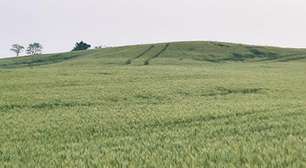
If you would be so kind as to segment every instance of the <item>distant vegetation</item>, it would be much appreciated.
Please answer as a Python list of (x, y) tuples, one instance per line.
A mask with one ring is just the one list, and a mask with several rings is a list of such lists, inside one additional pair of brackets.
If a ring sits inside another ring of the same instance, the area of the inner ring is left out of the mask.
[[(40, 43), (35, 42), (30, 44), (29, 44), (26, 50), (26, 53), (30, 55), (34, 55), (41, 54), (43, 47)], [(15, 52), (17, 57), (24, 51), (25, 47), (19, 44), (13, 44), (10, 50), (14, 52), (14, 54)]]
[[(35, 42), (30, 44), (29, 44), (27, 48), (26, 49), (26, 54), (31, 55), (36, 55), (41, 54), (43, 47), (40, 43)], [(81, 42), (77, 42), (72, 50), (73, 51), (87, 50), (88, 49), (92, 46), (91, 45), (86, 43), (82, 41)], [(19, 44), (13, 44), (10, 50), (14, 52), (15, 53), (17, 57), (25, 50), (25, 47)], [(103, 46), (96, 46), (95, 49), (103, 48)]]
[(82, 41), (81, 42), (77, 42), (75, 45), (75, 46), (72, 51), (86, 50), (90, 48), (91, 46), (91, 45), (86, 43)]
[(11, 49), (10, 50), (14, 52), (15, 52), (17, 57), (20, 55), (20, 52), (21, 54), (24, 49), (25, 49), (24, 46), (17, 44), (13, 44)]
[(29, 45), (26, 51), (27, 51), (27, 54), (32, 55), (36, 55), (41, 53), (43, 48), (43, 47), (40, 43), (34, 42), (36, 43), (29, 44)]
[(7, 59), (3, 59), (0, 62), (0, 67), (19, 67), (41, 65), (56, 63), (69, 60), (78, 57), (82, 57), (86, 58), (93, 55), (97, 56), (99, 61), (106, 64), (131, 65), (153, 65), (157, 63), (160, 64), (186, 64), (186, 62), (193, 63), (215, 63), (238, 62), (282, 62), (306, 60), (306, 49), (302, 49), (280, 48), (274, 47), (254, 46), (228, 43), (214, 42), (187, 42), (169, 43), (145, 45), (141, 45), (121, 47), (113, 47), (103, 48), (102, 46), (92, 50), (86, 51), (90, 45), (81, 41), (76, 44), (75, 49), (80, 49), (83, 53), (71, 52), (56, 54), (49, 54), (32, 57), (13, 59), (14, 58)]

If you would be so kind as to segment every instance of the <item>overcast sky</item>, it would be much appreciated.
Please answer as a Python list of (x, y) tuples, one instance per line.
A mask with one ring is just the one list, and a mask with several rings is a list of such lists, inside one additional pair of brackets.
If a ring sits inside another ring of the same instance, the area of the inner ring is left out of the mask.
[(76, 41), (83, 40), (95, 46), (105, 44), (109, 46), (171, 41), (208, 40), (221, 41), (290, 47), (306, 47), (306, 0), (85, 0), (0, 0), (0, 57), (10, 56), (14, 55), (9, 49), (11, 44), (16, 43), (26, 45), (31, 42), (39, 42), (43, 44), (44, 48), (44, 53), (66, 51), (71, 50)]

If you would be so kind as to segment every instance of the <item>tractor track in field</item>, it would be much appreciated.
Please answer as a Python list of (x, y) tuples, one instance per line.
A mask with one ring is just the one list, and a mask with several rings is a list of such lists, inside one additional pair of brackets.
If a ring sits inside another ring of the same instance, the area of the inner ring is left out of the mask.
[(155, 46), (156, 45), (152, 45), (144, 51), (142, 53), (135, 57), (127, 60), (126, 63), (127, 64), (132, 64), (133, 61), (143, 56), (147, 53), (151, 51)]
[(158, 53), (151, 57), (146, 60), (145, 59), (144, 65), (149, 65), (150, 61), (158, 57), (167, 50), (170, 45), (168, 42)]

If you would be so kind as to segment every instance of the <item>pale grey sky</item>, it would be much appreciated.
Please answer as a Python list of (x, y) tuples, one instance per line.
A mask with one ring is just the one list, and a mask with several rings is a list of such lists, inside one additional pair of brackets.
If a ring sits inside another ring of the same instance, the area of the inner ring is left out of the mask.
[(16, 43), (26, 45), (31, 42), (39, 42), (43, 44), (45, 53), (66, 51), (71, 50), (76, 41), (83, 40), (95, 46), (103, 44), (110, 45), (123, 45), (170, 41), (209, 40), (256, 44), (265, 45), (271, 45), (289, 47), (306, 47), (306, 0), (85, 0), (0, 0), (0, 57), (11, 56), (15, 55), (9, 49), (11, 44)]

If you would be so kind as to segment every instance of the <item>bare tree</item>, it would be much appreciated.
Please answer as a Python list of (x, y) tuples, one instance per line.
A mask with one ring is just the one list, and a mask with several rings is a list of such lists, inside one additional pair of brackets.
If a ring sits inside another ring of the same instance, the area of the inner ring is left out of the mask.
[(41, 44), (39, 43), (35, 43), (37, 42), (30, 44), (29, 45), (26, 51), (27, 51), (27, 54), (34, 55), (40, 54), (43, 48)]
[(25, 49), (22, 45), (17, 44), (13, 44), (11, 49), (10, 50), (16, 53), (17, 58), (21, 52)]

